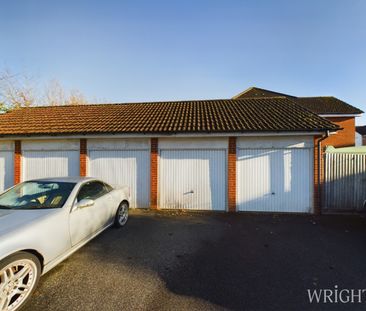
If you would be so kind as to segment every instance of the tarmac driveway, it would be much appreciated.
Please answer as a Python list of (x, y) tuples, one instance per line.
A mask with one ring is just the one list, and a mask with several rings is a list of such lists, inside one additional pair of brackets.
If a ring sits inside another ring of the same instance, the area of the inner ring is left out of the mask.
[(364, 309), (366, 304), (341, 305), (337, 304), (309, 304), (307, 289), (324, 288), (366, 288), (366, 219), (360, 216), (332, 216), (248, 214), (179, 213), (142, 211), (134, 211), (126, 227), (121, 229), (110, 228), (43, 277), (37, 291), (25, 310), (212, 310), (229, 309), (244, 310), (335, 310), (347, 307), (351, 310)]

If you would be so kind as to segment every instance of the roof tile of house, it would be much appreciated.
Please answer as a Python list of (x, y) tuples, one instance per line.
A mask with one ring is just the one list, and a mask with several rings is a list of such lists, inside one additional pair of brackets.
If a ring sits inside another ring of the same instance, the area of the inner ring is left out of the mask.
[(312, 111), (319, 114), (359, 114), (363, 113), (363, 111), (343, 101), (331, 96), (325, 97), (299, 97), (295, 99), (299, 104)]
[(362, 135), (362, 136), (366, 135), (366, 125), (362, 126), (356, 126), (356, 132)]
[(268, 90), (255, 87), (252, 87), (233, 97), (235, 99), (240, 99), (254, 97), (268, 97), (279, 96), (279, 95), (287, 97), (295, 101), (299, 104), (315, 113), (320, 114), (333, 114), (337, 115), (346, 114), (359, 114), (363, 113), (363, 111), (347, 103), (332, 96), (310, 97), (297, 97)]
[(234, 96), (233, 99), (238, 99), (252, 97), (274, 97), (283, 96), (293, 98), (297, 98), (294, 96), (290, 95), (273, 91), (260, 88), (256, 87), (251, 87)]
[(46, 135), (116, 133), (145, 134), (160, 133), (164, 134), (181, 133), (202, 133), (213, 132), (217, 133), (271, 131), (311, 131), (338, 130), (338, 126), (311, 112), (285, 97), (255, 98), (235, 100), (210, 100), (117, 104), (103, 104), (72, 106), (63, 106), (22, 108), (0, 115), (0, 135)]

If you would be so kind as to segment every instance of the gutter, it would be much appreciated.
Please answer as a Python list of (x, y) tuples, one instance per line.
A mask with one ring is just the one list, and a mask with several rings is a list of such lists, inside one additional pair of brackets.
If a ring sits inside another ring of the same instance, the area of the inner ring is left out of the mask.
[(131, 138), (147, 138), (156, 137), (160, 138), (169, 137), (229, 137), (233, 136), (242, 137), (253, 137), (261, 136), (259, 137), (278, 136), (318, 136), (325, 132), (320, 130), (316, 130), (314, 131), (270, 131), (254, 132), (256, 131), (248, 132), (212, 132), (180, 133), (170, 133), (166, 134), (158, 133), (136, 133), (138, 134), (128, 133), (124, 134), (118, 133), (80, 133), (74, 134), (70, 133), (58, 134), (24, 134), (0, 135), (0, 141), (5, 140), (39, 140), (46, 139), (50, 140), (59, 139), (74, 139), (89, 138), (87, 139), (98, 138), (102, 139), (109, 138), (120, 138), (124, 139)]
[(344, 114), (338, 113), (340, 114), (335, 113), (331, 114), (333, 113), (325, 113), (323, 114), (319, 114), (320, 117), (325, 117), (323, 118), (332, 117), (361, 117), (363, 113), (349, 114)]
[(317, 143), (318, 153), (318, 187), (319, 205), (319, 212), (321, 215), (322, 203), (321, 182), (321, 175), (322, 165), (321, 158), (322, 160), (321, 143), (322, 141), (329, 137), (329, 130), (327, 130), (323, 136), (319, 139)]

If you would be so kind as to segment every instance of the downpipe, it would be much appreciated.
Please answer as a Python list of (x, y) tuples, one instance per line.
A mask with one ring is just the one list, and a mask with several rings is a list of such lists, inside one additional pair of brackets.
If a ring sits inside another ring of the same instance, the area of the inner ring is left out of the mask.
[(322, 206), (322, 202), (321, 183), (321, 172), (323, 168), (322, 165), (322, 157), (321, 142), (327, 138), (329, 137), (329, 130), (327, 130), (323, 136), (319, 139), (317, 143), (318, 155), (318, 183), (317, 188), (318, 186), (319, 207), (319, 214), (321, 214)]

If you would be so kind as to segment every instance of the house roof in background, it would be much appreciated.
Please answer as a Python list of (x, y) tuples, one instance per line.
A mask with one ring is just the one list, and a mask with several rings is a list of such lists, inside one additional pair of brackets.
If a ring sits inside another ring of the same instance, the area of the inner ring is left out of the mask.
[(132, 134), (144, 134), (212, 133), (294, 131), (314, 131), (337, 130), (338, 126), (299, 105), (285, 97), (273, 97), (269, 98), (251, 98), (235, 100), (226, 99), (222, 100), (209, 100), (116, 104), (105, 104), (24, 108), (17, 109), (0, 116), (0, 136), (19, 135), (64, 135), (109, 133)]
[(274, 97), (283, 96), (292, 98), (296, 98), (294, 96), (269, 90), (264, 89), (256, 87), (251, 87), (234, 96), (233, 99), (238, 99), (252, 97)]
[(299, 97), (295, 99), (299, 104), (308, 109), (316, 113), (321, 114), (333, 114), (337, 115), (348, 114), (353, 114), (358, 115), (363, 113), (363, 111), (343, 101), (331, 96), (325, 97)]
[(366, 125), (362, 126), (356, 126), (356, 132), (362, 135), (366, 135)]
[(283, 94), (255, 87), (252, 87), (233, 97), (233, 99), (238, 99), (254, 97), (269, 97), (281, 95), (289, 98), (295, 101), (299, 104), (315, 113), (320, 114), (332, 114), (336, 115), (349, 114), (353, 114), (357, 115), (363, 113), (363, 111), (347, 103), (332, 96), (305, 97), (296, 97), (291, 95)]

